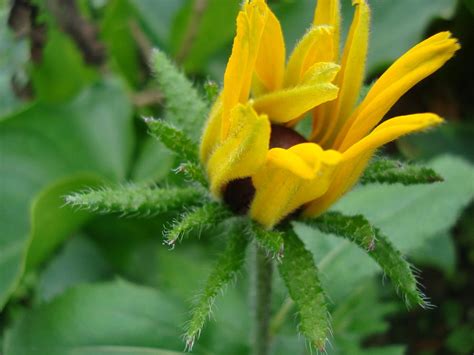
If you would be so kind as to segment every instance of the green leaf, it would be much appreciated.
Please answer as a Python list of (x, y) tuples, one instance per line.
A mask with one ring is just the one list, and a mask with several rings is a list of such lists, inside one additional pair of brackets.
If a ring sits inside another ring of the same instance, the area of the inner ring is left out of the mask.
[(43, 303), (51, 300), (56, 296), (62, 293), (67, 289), (79, 283), (94, 282), (104, 280), (112, 276), (111, 268), (105, 258), (95, 244), (89, 239), (82, 235), (77, 235), (68, 240), (63, 249), (46, 265), (45, 269), (41, 272), (35, 296), (38, 302)]
[(374, 248), (374, 245), (376, 237), (376, 231), (372, 226), (362, 215), (350, 216), (346, 216), (338, 212), (327, 212), (321, 216), (313, 219), (308, 218), (303, 220), (304, 223), (318, 229), (324, 233), (338, 235), (355, 242), (364, 249), (368, 251)]
[(48, 32), (47, 41), (42, 54), (41, 62), (33, 66), (31, 74), (33, 88), (37, 98), (42, 101), (54, 103), (58, 103), (72, 98), (88, 85), (92, 83), (97, 77), (97, 72), (93, 68), (85, 66), (81, 53), (72, 40), (66, 34), (55, 28), (50, 28)]
[(104, 187), (100, 189), (74, 193), (65, 197), (65, 202), (77, 210), (83, 210), (92, 211), (98, 213), (119, 213), (123, 215), (144, 216), (151, 216), (186, 207), (200, 202), (202, 195), (199, 191), (193, 188), (154, 188), (146, 186), (136, 185), (130, 184), (130, 185), (115, 187)]
[[(407, 186), (399, 185), (368, 185), (357, 188), (342, 199), (334, 208), (346, 215), (362, 214), (385, 235), (389, 236), (391, 243), (404, 254), (408, 254), (422, 245), (435, 235), (448, 230), (453, 226), (461, 212), (474, 197), (474, 186), (465, 182), (474, 180), (474, 167), (464, 160), (450, 156), (443, 156), (427, 165), (441, 174), (446, 181), (438, 184)], [(342, 239), (324, 235), (297, 223), (296, 230), (300, 236), (319, 262), (318, 266), (322, 271), (322, 281), (325, 289), (336, 304), (347, 297), (362, 280), (377, 273), (381, 269), (364, 252), (347, 241)]]
[(275, 258), (279, 261), (284, 257), (284, 240), (283, 233), (276, 230), (267, 230), (257, 223), (251, 222), (251, 224), (247, 231), (250, 235), (258, 244), (261, 247), (270, 255)]
[(226, 249), (219, 257), (217, 262), (207, 280), (203, 290), (199, 295), (196, 303), (193, 307), (191, 317), (186, 327), (185, 340), (187, 349), (192, 350), (195, 341), (200, 335), (206, 321), (212, 314), (212, 310), (215, 300), (219, 293), (223, 293), (228, 284), (232, 282), (236, 277), (236, 275), (241, 269), (245, 259), (245, 253), (248, 242), (248, 238), (244, 234), (241, 229), (234, 227), (229, 236)]
[(182, 214), (164, 233), (164, 237), (165, 243), (173, 247), (179, 239), (188, 234), (194, 232), (201, 232), (202, 230), (214, 227), (227, 218), (231, 216), (230, 212), (221, 205), (217, 203), (211, 203), (203, 206), (195, 208), (188, 212)]
[[(429, 24), (435, 17), (450, 18), (454, 12), (457, 2), (453, 0), (431, 0), (428, 7), (425, 1), (415, 2), (411, 0), (368, 0), (372, 14), (371, 34), (369, 45), (369, 52), (367, 66), (369, 74), (377, 69), (393, 61), (422, 39)], [(315, 0), (288, 0), (279, 2), (273, 6), (282, 24), (287, 44), (287, 48), (291, 49), (311, 25), (315, 6)], [(345, 38), (352, 20), (354, 9), (351, 5), (351, 1), (341, 1), (343, 22), (342, 39)], [(400, 19), (403, 19), (403, 26), (400, 25)]]
[(461, 122), (450, 122), (441, 126), (434, 130), (430, 130), (424, 134), (416, 135), (409, 135), (397, 140), (397, 145), (405, 156), (411, 159), (416, 159), (421, 160), (431, 159), (442, 154), (451, 154), (459, 156), (474, 163), (474, 146), (472, 143), (472, 138), (474, 135), (474, 124), (468, 118)]
[(26, 262), (26, 269), (29, 270), (37, 266), (68, 236), (81, 225), (85, 223), (92, 215), (84, 211), (74, 211), (68, 208), (64, 208), (64, 201), (63, 196), (72, 191), (89, 187), (96, 186), (102, 182), (103, 180), (94, 175), (78, 174), (73, 176), (62, 179), (50, 185), (39, 193), (32, 202), (31, 209), (30, 245), (28, 247), (28, 252)]
[(364, 346), (364, 342), (368, 337), (387, 332), (390, 328), (390, 324), (387, 317), (395, 313), (399, 309), (396, 303), (392, 301), (388, 302), (380, 299), (378, 283), (372, 278), (365, 282), (361, 283), (348, 298), (337, 304), (331, 314), (335, 340), (335, 353), (350, 354), (364, 354), (369, 351), (376, 354), (404, 354), (403, 346), (397, 346), (398, 352), (393, 348), (389, 347), (378, 348)]
[(382, 183), (391, 184), (400, 183), (404, 185), (422, 184), (426, 184), (443, 181), (443, 178), (432, 169), (427, 167), (402, 163), (402, 162), (385, 158), (379, 158), (370, 163), (364, 172), (359, 182), (364, 185), (371, 183)]
[[(33, 235), (30, 229), (31, 219), (30, 210), (33, 199), (50, 185), (64, 179), (82, 174), (92, 174), (109, 181), (121, 181), (126, 177), (133, 144), (132, 133), (131, 109), (122, 87), (113, 81), (108, 81), (85, 91), (71, 102), (53, 105), (39, 103), (0, 122), (0, 155), (2, 159), (0, 166), (0, 200), (5, 207), (0, 214), (0, 299), (1, 308), (16, 286), (24, 270), (25, 259), (31, 242), (33, 246), (38, 244), (30, 241)], [(46, 225), (48, 234), (42, 235), (41, 229), (36, 231), (34, 237), (45, 241), (56, 226), (54, 224)], [(56, 209), (40, 211), (43, 216), (66, 213)], [(62, 238), (56, 233), (52, 233), (54, 242), (48, 244), (47, 250)], [(64, 227), (69, 222), (65, 220), (57, 224), (63, 231), (67, 232), (71, 229)], [(44, 196), (46, 200), (54, 201), (54, 197)], [(34, 224), (39, 225), (41, 220), (37, 220)], [(44, 254), (32, 251), (38, 256)]]
[(220, 0), (206, 0), (204, 10), (200, 13), (197, 7), (202, 5), (202, 1), (187, 1), (185, 6), (182, 7), (173, 24), (173, 29), (171, 34), (172, 52), (178, 59), (184, 60), (183, 65), (188, 72), (194, 72), (201, 71), (208, 66), (212, 55), (226, 45), (230, 44), (235, 33), (235, 21), (240, 6), (240, 2), (235, 0), (223, 2)]
[(106, 47), (109, 60), (112, 67), (121, 72), (132, 86), (137, 86), (143, 78), (143, 74), (140, 69), (140, 58), (135, 38), (133, 37), (132, 26), (133, 23), (138, 26), (137, 21), (137, 15), (135, 9), (128, 0), (112, 0), (105, 7), (105, 12), (102, 20), (100, 24), (101, 30), (101, 37)]
[(299, 330), (308, 340), (313, 345), (319, 350), (324, 351), (330, 329), (326, 300), (323, 289), (319, 280), (318, 271), (315, 265), (311, 254), (293, 231), (288, 228), (288, 232), (284, 234), (285, 238), (285, 256), (280, 264), (278, 265), (280, 273), (284, 280), (290, 295), (296, 305), (299, 315), (300, 320), (299, 325)]
[(163, 143), (168, 148), (176, 153), (180, 159), (187, 160), (193, 162), (198, 162), (198, 146), (181, 130), (175, 127), (170, 123), (160, 119), (145, 118), (145, 122), (149, 128), (151, 134)]
[(161, 47), (169, 48), (170, 44), (170, 34), (173, 20), (185, 1), (181, 0), (176, 0), (172, 1), (166, 0), (129, 0), (130, 2), (135, 8), (143, 26), (146, 34), (150, 37), (153, 43)]
[(7, 23), (8, 19), (9, 7), (6, 5), (0, 8), (0, 51), (2, 55), (0, 58), (0, 91), (2, 95), (0, 103), (0, 116), (10, 113), (21, 107), (22, 103), (15, 93), (12, 87), (13, 80), (20, 84), (20, 86), (27, 85), (27, 76), (25, 72), (25, 68), (29, 55), (28, 41), (24, 38), (18, 38), (12, 32)]
[(13, 327), (6, 332), (3, 351), (5, 355), (23, 355), (44, 354), (53, 355), (76, 354), (80, 355), (105, 354), (135, 354), (148, 353), (160, 355), (168, 354), (164, 349), (176, 350), (182, 348), (179, 341), (180, 329), (176, 327), (181, 321), (182, 308), (162, 293), (152, 289), (133, 285), (124, 281), (93, 285), (83, 285), (70, 289), (50, 303), (44, 304), (35, 309), (24, 312), (21, 318), (14, 322)]
[[(378, 67), (389, 64), (415, 45), (424, 38), (427, 28), (434, 19), (440, 17), (446, 19), (450, 19), (456, 8), (457, 1), (453, 0), (431, 0), (428, 7), (426, 2), (414, 2), (410, 0), (401, 0), (397, 1), (385, 0), (369, 1), (372, 12), (372, 20), (371, 33), (367, 63), (368, 72), (372, 72)], [(349, 24), (348, 10), (352, 13), (349, 2), (342, 2), (344, 14), (346, 14), (345, 26)], [(403, 26), (400, 25), (400, 19), (403, 19)]]
[(445, 272), (448, 277), (454, 276), (456, 269), (456, 262), (457, 258), (456, 247), (453, 237), (450, 232), (444, 232), (427, 239), (423, 245), (418, 248), (411, 251), (409, 255), (411, 259), (413, 259), (416, 264), (435, 267)]
[(385, 273), (390, 278), (396, 289), (404, 298), (406, 303), (409, 307), (417, 304), (421, 306), (427, 306), (423, 295), (417, 286), (417, 282), (409, 264), (392, 244), (387, 237), (382, 234), (378, 229), (373, 227), (362, 215), (352, 216), (348, 216), (335, 212), (331, 212), (323, 216), (313, 220), (309, 219), (304, 222), (315, 227), (326, 233), (346, 238), (366, 251), (380, 266)]
[(152, 64), (155, 75), (161, 89), (166, 99), (166, 107), (165, 116), (166, 120), (185, 132), (187, 136), (191, 137), (194, 141), (198, 141), (208, 112), (208, 107), (206, 103), (184, 74), (180, 72), (162, 51), (155, 49), (152, 55)]

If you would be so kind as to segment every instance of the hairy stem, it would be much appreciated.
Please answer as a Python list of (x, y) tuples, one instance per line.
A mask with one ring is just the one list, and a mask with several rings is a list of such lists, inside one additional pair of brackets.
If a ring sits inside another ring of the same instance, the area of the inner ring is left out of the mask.
[(272, 279), (273, 266), (271, 258), (267, 254), (265, 250), (257, 245), (255, 245), (256, 250), (255, 257), (255, 290), (254, 294), (255, 298), (255, 329), (253, 346), (254, 344), (254, 355), (268, 355), (270, 346), (270, 331), (269, 331), (271, 307)]

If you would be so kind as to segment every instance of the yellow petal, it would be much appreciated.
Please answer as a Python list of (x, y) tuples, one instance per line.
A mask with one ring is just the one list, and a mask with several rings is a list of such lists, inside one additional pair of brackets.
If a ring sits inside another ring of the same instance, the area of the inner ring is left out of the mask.
[(214, 150), (216, 146), (220, 143), (221, 132), (222, 110), (222, 94), (220, 94), (210, 110), (209, 117), (206, 124), (204, 131), (201, 138), (200, 153), (200, 158), (202, 163), (206, 164), (210, 156)]
[(333, 79), (339, 69), (338, 65), (331, 63), (318, 63), (312, 67), (302, 81), (301, 85), (291, 88), (273, 92), (259, 97), (254, 100), (253, 106), (257, 112), (265, 113), (269, 116), (271, 121), (279, 123), (288, 122), (300, 117), (305, 113), (322, 103), (332, 100), (337, 97), (338, 88), (334, 85), (330, 83)]
[(268, 153), (266, 164), (251, 178), (256, 189), (256, 193), (250, 209), (251, 217), (266, 227), (271, 228), (289, 214), (304, 204), (320, 196), (325, 193), (329, 185), (333, 171), (341, 159), (341, 155), (335, 151), (324, 151), (317, 145), (313, 143), (303, 143), (286, 150), (279, 148), (271, 149)]
[(267, 18), (265, 26), (263, 30), (255, 67), (256, 76), (263, 87), (263, 91), (266, 92), (281, 89), (283, 82), (286, 56), (285, 51), (285, 43), (281, 27), (279, 21), (269, 8), (267, 11)]
[(371, 151), (406, 134), (426, 129), (426, 128), (438, 125), (444, 121), (438, 115), (431, 113), (423, 113), (421, 114), (413, 114), (404, 116), (400, 116), (387, 120), (374, 129), (370, 134), (347, 149), (343, 154), (344, 160), (348, 160), (367, 151)]
[(340, 88), (338, 98), (329, 104), (325, 111), (325, 117), (319, 116), (317, 124), (325, 126), (319, 137), (313, 137), (322, 145), (326, 147), (331, 147), (337, 133), (352, 112), (357, 100), (364, 79), (365, 71), (365, 63), (367, 54), (370, 25), (370, 10), (365, 0), (354, 0), (353, 3), (356, 7), (354, 16), (345, 46), (342, 58), (341, 69), (334, 83)]
[(269, 146), (270, 134), (270, 123), (266, 115), (258, 115), (250, 106), (239, 104), (231, 111), (231, 124), (227, 138), (218, 146), (215, 149), (208, 161), (207, 170), (211, 185), (210, 189), (214, 196), (220, 197), (224, 186), (230, 181), (235, 179), (249, 176), (255, 173), (265, 161)]
[(341, 21), (340, 16), (340, 4), (339, 0), (318, 0), (316, 9), (315, 7), (314, 19), (313, 23), (317, 26), (324, 25), (329, 25), (334, 28), (333, 43), (333, 52), (332, 57), (329, 61), (337, 61), (339, 52), (340, 28)]
[(267, 15), (268, 9), (264, 1), (259, 0), (244, 4), (243, 10), (239, 12), (237, 19), (237, 33), (234, 39), (232, 53), (229, 59), (224, 76), (223, 105), (223, 118), (221, 128), (221, 137), (224, 139), (229, 132), (230, 120), (230, 112), (237, 103), (245, 103), (248, 99), (255, 66), (256, 59)]
[(310, 216), (316, 216), (324, 212), (344, 194), (350, 190), (357, 181), (366, 167), (368, 162), (377, 148), (406, 134), (423, 130), (441, 123), (444, 121), (438, 116), (431, 113), (423, 113), (396, 117), (386, 121), (380, 125), (366, 137), (355, 144), (345, 151), (342, 155), (342, 161), (334, 174), (333, 180), (326, 194), (309, 204), (305, 210), (304, 214)]
[(292, 52), (286, 69), (284, 87), (291, 87), (299, 84), (308, 69), (316, 63), (319, 62), (329, 62), (333, 61), (333, 47), (334, 43), (333, 38), (334, 35), (332, 27), (324, 25), (325, 26), (313, 26), (303, 37)]
[(377, 81), (373, 86), (364, 100), (350, 117), (340, 132), (334, 145), (340, 150), (345, 150), (363, 137), (373, 129), (398, 99), (412, 87), (419, 82), (440, 68), (445, 62), (451, 58), (460, 47), (456, 40), (452, 38), (450, 32), (442, 32), (422, 42), (406, 53), (393, 64)]

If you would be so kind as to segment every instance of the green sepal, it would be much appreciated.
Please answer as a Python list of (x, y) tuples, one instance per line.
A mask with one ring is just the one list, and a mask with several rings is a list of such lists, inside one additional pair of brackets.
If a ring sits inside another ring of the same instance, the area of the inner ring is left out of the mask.
[(159, 140), (169, 149), (175, 152), (179, 157), (181, 159), (185, 161), (198, 162), (198, 145), (181, 130), (177, 128), (170, 123), (160, 119), (148, 118), (149, 117), (143, 119), (148, 126), (151, 134), (152, 135)]
[(360, 180), (360, 184), (379, 183), (391, 184), (400, 183), (404, 185), (422, 184), (426, 184), (443, 181), (443, 178), (432, 169), (426, 167), (404, 163), (399, 161), (385, 158), (378, 158), (371, 162), (363, 174)]
[(165, 117), (167, 121), (171, 122), (176, 126), (184, 131), (194, 141), (198, 141), (208, 112), (208, 105), (184, 74), (178, 69), (162, 51), (155, 49), (152, 54), (152, 67), (157, 80), (166, 100), (166, 113)]
[(416, 278), (410, 265), (393, 245), (387, 237), (378, 229), (371, 225), (369, 221), (360, 215), (352, 216), (346, 216), (337, 212), (330, 212), (314, 219), (307, 219), (303, 221), (305, 223), (320, 230), (324, 233), (331, 234), (348, 239), (364, 250), (377, 262), (384, 272), (391, 280), (397, 291), (404, 299), (408, 307), (418, 304), (423, 307), (428, 307), (429, 303), (425, 300), (425, 296), (418, 288), (418, 284)]
[(180, 165), (176, 170), (179, 173), (183, 173), (186, 178), (192, 181), (194, 181), (198, 183), (202, 186), (207, 189), (208, 187), (208, 182), (203, 170), (199, 164), (188, 161), (181, 164)]
[(376, 232), (372, 225), (368, 222), (364, 216), (360, 215), (350, 216), (346, 216), (338, 212), (326, 212), (326, 213), (316, 218), (302, 220), (304, 223), (318, 229), (324, 233), (328, 234), (332, 234), (346, 238), (350, 240), (366, 250), (371, 250), (375, 247)]
[(225, 250), (219, 257), (202, 290), (199, 295), (191, 313), (191, 317), (186, 326), (185, 340), (187, 350), (191, 350), (195, 341), (200, 335), (206, 321), (212, 314), (212, 310), (215, 300), (219, 293), (223, 293), (227, 285), (235, 279), (237, 274), (243, 266), (248, 239), (242, 231), (238, 223), (230, 232), (230, 236)]
[(268, 230), (266, 229), (256, 222), (250, 221), (250, 224), (246, 230), (250, 237), (254, 239), (261, 248), (278, 261), (281, 261), (284, 255), (284, 240), (283, 233), (279, 231), (275, 230)]
[(202, 192), (194, 188), (155, 188), (147, 186), (131, 185), (125, 185), (127, 186), (107, 187), (74, 193), (65, 197), (66, 204), (81, 209), (103, 214), (108, 213), (119, 213), (123, 215), (144, 216), (151, 216), (170, 211), (182, 208), (186, 206), (199, 204), (203, 198)]
[(202, 206), (194, 208), (189, 211), (184, 213), (168, 228), (164, 232), (164, 243), (173, 247), (178, 240), (184, 236), (190, 233), (203, 230), (208, 229), (218, 224), (227, 218), (231, 216), (231, 213), (223, 206), (217, 203), (209, 203)]
[(279, 271), (297, 308), (299, 315), (299, 331), (305, 336), (307, 340), (319, 350), (324, 351), (330, 329), (329, 317), (327, 307), (326, 298), (319, 279), (317, 267), (315, 265), (312, 254), (306, 249), (303, 243), (294, 232), (289, 228), (284, 235), (285, 249), (285, 255), (281, 263), (278, 264)]

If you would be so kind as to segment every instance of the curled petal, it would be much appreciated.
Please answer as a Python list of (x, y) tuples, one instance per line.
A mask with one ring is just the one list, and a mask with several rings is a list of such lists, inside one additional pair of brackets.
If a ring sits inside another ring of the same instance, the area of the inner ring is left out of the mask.
[(337, 61), (338, 57), (340, 34), (340, 27), (341, 23), (340, 12), (340, 0), (318, 0), (314, 15), (314, 20), (313, 22), (315, 26), (326, 25), (332, 26), (334, 30), (333, 41), (333, 52), (332, 56), (331, 61)]
[(285, 44), (281, 26), (278, 20), (271, 10), (267, 9), (267, 19), (262, 34), (255, 66), (255, 74), (261, 86), (263, 86), (263, 92), (278, 90), (282, 88), (285, 65)]
[(363, 101), (348, 120), (338, 135), (335, 145), (340, 150), (344, 151), (371, 131), (400, 97), (416, 84), (440, 68), (445, 62), (451, 58), (460, 47), (456, 39), (452, 38), (450, 32), (442, 32), (422, 42), (410, 50), (397, 60), (377, 81), (373, 86)]
[(339, 69), (338, 65), (331, 63), (316, 63), (307, 73), (301, 85), (291, 88), (270, 93), (259, 97), (255, 99), (253, 105), (257, 112), (261, 112), (267, 114), (270, 118), (272, 122), (282, 123), (294, 120), (318, 105), (333, 99), (337, 97), (338, 89), (335, 85), (330, 84)]
[[(317, 141), (324, 146), (331, 147), (337, 133), (352, 112), (360, 91), (364, 79), (365, 71), (365, 63), (367, 54), (370, 24), (370, 10), (365, 0), (357, 0), (352, 2), (356, 7), (356, 9), (342, 57), (341, 69), (334, 83), (341, 89), (337, 98), (326, 106), (323, 117), (321, 113), (317, 115), (318, 121), (314, 124), (320, 126), (319, 136), (317, 137)], [(316, 137), (315, 131), (312, 138)]]
[(266, 21), (268, 12), (268, 8), (265, 1), (258, 0), (244, 5), (243, 10), (239, 12), (237, 19), (237, 32), (233, 44), (232, 52), (228, 62), (224, 76), (223, 105), (223, 118), (221, 128), (221, 137), (224, 139), (229, 132), (230, 121), (230, 112), (237, 103), (245, 103), (248, 99), (257, 56), (263, 31)]
[(318, 62), (329, 62), (333, 61), (333, 49), (334, 43), (333, 38), (334, 32), (331, 26), (323, 25), (325, 26), (313, 26), (302, 38), (293, 51), (289, 59), (285, 75), (285, 87), (291, 87), (299, 84), (308, 69)]
[(221, 197), (223, 187), (230, 181), (235, 179), (249, 176), (255, 173), (261, 166), (264, 163), (269, 146), (270, 134), (270, 123), (266, 115), (258, 115), (252, 108), (247, 105), (238, 104), (231, 112), (230, 118), (231, 124), (228, 137), (220, 144), (216, 147), (207, 162), (207, 170), (211, 185), (210, 189), (214, 196)]
[(340, 153), (333, 151), (323, 151), (321, 147), (313, 143), (304, 143), (294, 146), (287, 150), (279, 148), (269, 150), (264, 166), (251, 178), (256, 189), (256, 193), (252, 203), (250, 213), (252, 217), (267, 228), (271, 228), (294, 210), (324, 194), (329, 186), (334, 171), (341, 159)]
[(307, 206), (303, 213), (308, 216), (317, 216), (324, 212), (355, 184), (366, 167), (369, 161), (377, 148), (406, 134), (424, 130), (430, 127), (435, 126), (444, 121), (438, 116), (431, 113), (423, 113), (396, 117), (386, 121), (380, 125), (364, 138), (353, 145), (342, 154), (342, 161), (335, 172), (333, 180), (327, 192), (322, 196)]

